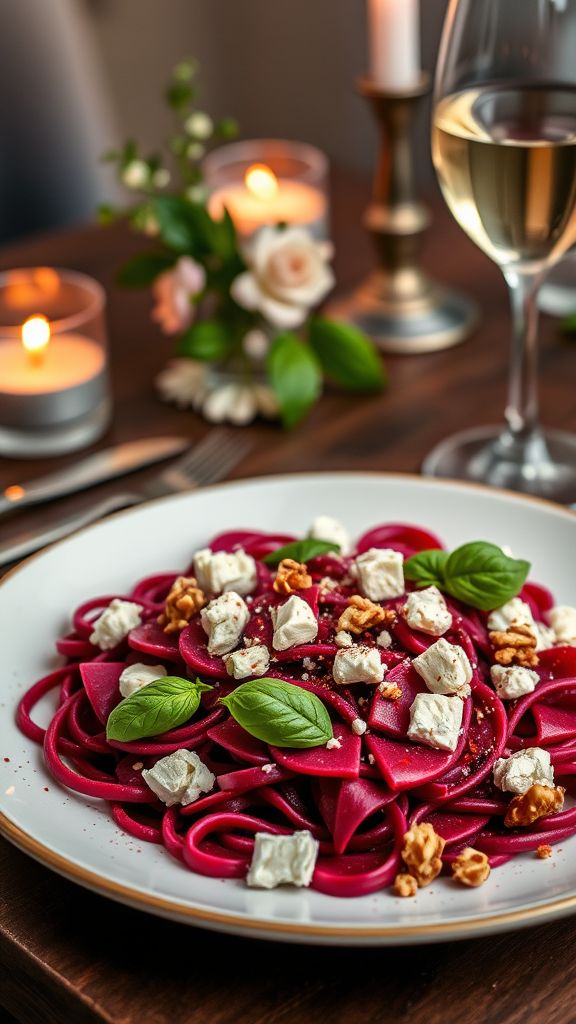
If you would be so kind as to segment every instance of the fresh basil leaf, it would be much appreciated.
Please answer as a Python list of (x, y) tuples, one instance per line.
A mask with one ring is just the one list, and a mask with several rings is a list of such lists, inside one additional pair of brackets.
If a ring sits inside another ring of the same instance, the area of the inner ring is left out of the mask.
[(406, 578), (415, 583), (420, 588), (434, 586), (444, 590), (444, 572), (449, 553), (439, 548), (420, 552), (406, 560), (404, 567), (404, 573)]
[(178, 677), (164, 677), (148, 685), (120, 702), (109, 715), (106, 731), (107, 739), (123, 742), (159, 735), (188, 721), (198, 709), (202, 692), (214, 689), (198, 679), (194, 681)]
[(249, 734), (270, 745), (284, 748), (307, 749), (325, 745), (333, 736), (332, 724), (326, 708), (319, 698), (296, 685), (272, 678), (264, 678), (244, 683), (220, 701), (225, 705), (236, 722)]
[(327, 375), (347, 390), (364, 392), (380, 390), (385, 386), (387, 379), (383, 364), (371, 340), (357, 328), (351, 325), (322, 318), (315, 318), (310, 324), (310, 343)]
[(306, 415), (321, 394), (322, 382), (321, 371), (316, 357), (310, 348), (292, 333), (285, 333), (278, 336), (273, 343), (268, 356), (267, 365), (272, 388), (278, 400), (284, 426), (289, 429), (297, 425)]
[(231, 351), (233, 344), (233, 339), (230, 329), (226, 324), (215, 321), (199, 321), (191, 326), (180, 339), (178, 350), (179, 355), (202, 361), (217, 362), (226, 357)]
[(519, 594), (531, 568), (529, 562), (508, 557), (497, 545), (482, 541), (476, 541), (464, 545), (451, 553), (444, 568), (444, 588), (447, 593), (459, 600), (481, 610), (487, 611), (499, 607)]
[(302, 540), (290, 543), (266, 555), (262, 560), (266, 564), (274, 566), (279, 564), (284, 559), (292, 559), (301, 563), (305, 563), (318, 556), (332, 552), (340, 553), (340, 547), (338, 544), (312, 538), (306, 538)]
[(174, 265), (175, 257), (160, 253), (150, 252), (136, 255), (120, 269), (117, 278), (119, 284), (126, 287), (140, 287), (150, 285), (158, 275), (168, 270)]

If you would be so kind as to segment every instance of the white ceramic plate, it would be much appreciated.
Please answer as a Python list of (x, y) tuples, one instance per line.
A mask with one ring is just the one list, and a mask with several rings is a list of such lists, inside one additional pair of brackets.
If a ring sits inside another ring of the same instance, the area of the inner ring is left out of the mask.
[[(410, 477), (344, 473), (262, 479), (232, 484), (160, 501), (122, 514), (93, 527), (35, 557), (13, 572), (0, 588), (2, 682), (0, 728), (0, 829), (9, 840), (52, 869), (95, 891), (125, 903), (179, 921), (217, 930), (296, 942), (368, 945), (428, 942), (500, 931), (576, 911), (576, 837), (555, 849), (553, 859), (539, 862), (533, 854), (518, 858), (493, 872), (485, 886), (470, 891), (441, 878), (413, 899), (397, 899), (388, 891), (362, 898), (338, 899), (306, 890), (251, 891), (241, 882), (198, 877), (178, 864), (160, 847), (139, 843), (115, 828), (104, 804), (61, 789), (45, 771), (40, 750), (17, 731), (12, 712), (22, 691), (54, 665), (53, 640), (66, 629), (72, 609), (88, 597), (123, 590), (148, 573), (182, 569), (192, 553), (218, 531), (235, 527), (305, 532), (314, 515), (327, 512), (340, 518), (355, 536), (376, 523), (402, 520), (427, 526), (452, 547), (476, 538), (510, 545), (517, 555), (532, 560), (532, 577), (550, 585), (561, 603), (576, 603), (572, 553), (576, 544), (576, 515), (550, 504), (481, 488)], [(36, 713), (46, 723), (50, 710), (49, 700)]]

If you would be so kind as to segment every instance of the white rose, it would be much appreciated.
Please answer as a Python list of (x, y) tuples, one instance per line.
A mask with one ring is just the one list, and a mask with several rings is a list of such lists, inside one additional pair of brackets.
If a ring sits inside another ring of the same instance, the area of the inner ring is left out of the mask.
[(188, 256), (180, 258), (172, 269), (158, 276), (154, 282), (152, 288), (156, 303), (151, 315), (153, 320), (158, 323), (165, 334), (174, 334), (183, 332), (193, 322), (194, 312), (191, 300), (203, 290), (206, 280), (205, 272), (202, 266)]
[(259, 312), (272, 326), (282, 329), (298, 328), (305, 320), (311, 308), (319, 304), (334, 285), (334, 276), (328, 264), (333, 249), (329, 244), (316, 242), (307, 230), (300, 228), (290, 228), (286, 229), (267, 227), (258, 232), (247, 259), (249, 270), (236, 278), (231, 287), (231, 293), (236, 302), (244, 309)]
[(122, 182), (128, 188), (135, 190), (140, 190), (144, 188), (149, 184), (150, 178), (150, 169), (148, 165), (144, 160), (136, 159), (129, 162), (124, 168), (122, 172)]
[(204, 141), (210, 138), (214, 130), (213, 122), (209, 115), (201, 111), (197, 111), (189, 116), (185, 123), (185, 130), (194, 138)]

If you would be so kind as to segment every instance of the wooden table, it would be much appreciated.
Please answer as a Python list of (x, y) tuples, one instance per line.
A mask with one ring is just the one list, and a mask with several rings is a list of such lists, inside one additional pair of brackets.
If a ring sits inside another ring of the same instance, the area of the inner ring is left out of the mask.
[[(64, 881), (1, 840), (0, 845), (0, 1001), (8, 1012), (1, 1020), (39, 1024), (81, 1022), (212, 1024), (370, 1024), (393, 1021), (397, 1024), (541, 1024), (568, 1024), (575, 1020), (576, 965), (570, 946), (576, 935), (576, 920), (497, 937), (414, 949), (310, 949), (231, 938), (176, 925), (117, 905)], [(438, 203), (435, 225), (425, 259), (435, 275), (475, 295), (483, 310), (483, 322), (475, 338), (456, 349), (428, 356), (387, 358), (391, 387), (386, 395), (359, 399), (330, 391), (301, 429), (290, 435), (263, 423), (247, 429), (255, 448), (234, 476), (337, 469), (416, 471), (433, 443), (461, 427), (500, 420), (505, 397), (509, 323), (505, 288), (495, 268), (469, 243)], [(184, 433), (198, 439), (208, 427), (192, 415), (161, 405), (154, 396), (152, 378), (170, 354), (170, 344), (160, 339), (148, 320), (149, 300), (142, 294), (121, 291), (113, 285), (115, 268), (140, 244), (118, 227), (104, 231), (88, 228), (0, 251), (0, 267), (46, 263), (83, 270), (99, 278), (108, 289), (115, 405), (114, 425), (103, 443), (159, 433)], [(542, 393), (544, 418), (549, 425), (576, 429), (575, 350), (549, 322), (543, 326)], [(340, 286), (347, 289), (366, 272), (372, 258), (359, 224), (367, 193), (364, 185), (346, 176), (335, 181), (335, 232)], [(50, 462), (1, 462), (0, 486), (67, 463), (63, 459)], [(84, 504), (85, 495), (49, 511), (29, 513), (25, 522), (31, 526)], [(5, 540), (23, 526), (23, 517), (1, 528)], [(100, 497), (114, 487), (99, 488)]]

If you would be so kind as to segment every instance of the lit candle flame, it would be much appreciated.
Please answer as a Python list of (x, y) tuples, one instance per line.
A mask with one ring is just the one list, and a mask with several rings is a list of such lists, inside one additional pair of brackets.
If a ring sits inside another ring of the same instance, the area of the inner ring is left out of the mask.
[(51, 335), (50, 326), (47, 318), (41, 315), (36, 315), (27, 319), (22, 326), (21, 333), (23, 346), (32, 363), (37, 364), (42, 362)]
[(278, 179), (272, 170), (264, 164), (255, 164), (246, 171), (245, 176), (245, 182), (246, 186), (251, 193), (258, 198), (265, 201), (271, 199), (277, 194), (279, 186)]

